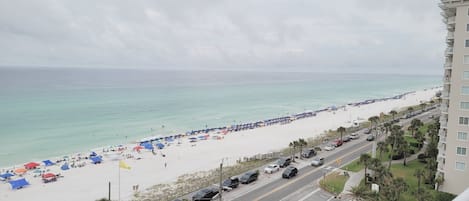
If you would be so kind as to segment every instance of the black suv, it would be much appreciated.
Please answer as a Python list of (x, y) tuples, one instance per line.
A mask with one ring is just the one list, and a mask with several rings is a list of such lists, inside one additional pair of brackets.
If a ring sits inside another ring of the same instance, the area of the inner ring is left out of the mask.
[(224, 180), (222, 184), (223, 184), (223, 186), (231, 188), (237, 188), (239, 184), (239, 179), (237, 177), (234, 177)]
[(287, 167), (291, 162), (291, 158), (280, 158), (277, 162), (278, 165), (282, 168)]
[(218, 197), (219, 196), (219, 192), (218, 189), (214, 188), (206, 188), (201, 190), (200, 190), (192, 196), (192, 201), (205, 201), (214, 199)]
[(286, 178), (288, 179), (297, 175), (298, 171), (299, 170), (295, 167), (289, 166), (291, 167), (286, 168), (284, 172), (282, 174), (282, 178)]
[(240, 182), (243, 184), (248, 184), (254, 181), (256, 181), (259, 175), (259, 172), (257, 171), (249, 171), (251, 172), (247, 172), (240, 178)]
[(309, 158), (316, 155), (316, 151), (315, 150), (311, 148), (312, 149), (307, 149), (303, 150), (302, 154), (301, 152), (302, 157), (307, 158)]

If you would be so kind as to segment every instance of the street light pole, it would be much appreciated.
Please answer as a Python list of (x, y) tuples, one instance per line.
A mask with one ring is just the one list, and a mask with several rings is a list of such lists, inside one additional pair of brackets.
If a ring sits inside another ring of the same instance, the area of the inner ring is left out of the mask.
[(222, 194), (223, 190), (222, 181), (223, 176), (222, 174), (223, 162), (223, 158), (222, 161), (220, 164), (220, 174), (219, 183), (220, 181), (219, 186), (219, 191), (220, 197), (219, 195), (219, 200), (222, 201)]

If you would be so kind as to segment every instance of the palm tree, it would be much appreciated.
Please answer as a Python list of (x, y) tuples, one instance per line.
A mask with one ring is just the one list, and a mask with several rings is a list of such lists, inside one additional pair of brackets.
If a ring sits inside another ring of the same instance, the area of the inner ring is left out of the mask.
[(414, 132), (418, 130), (422, 125), (423, 127), (423, 124), (421, 120), (417, 118), (413, 119), (412, 118), (411, 124), (408, 128), (409, 132), (410, 130), (413, 137), (414, 137)]
[(393, 110), (392, 110), (389, 112), (392, 116), (392, 122), (395, 122), (395, 115), (399, 114), (398, 113), (397, 111)]
[(426, 103), (421, 103), (420, 106), (423, 112), (424, 110), (425, 112), (425, 109), (427, 105)]
[(403, 164), (405, 167), (407, 164), (407, 157), (410, 152), (410, 147), (408, 143), (404, 141), (404, 143), (400, 144), (399, 148), (399, 152), (402, 153), (403, 153), (404, 157)]
[[(377, 125), (379, 121), (379, 117), (377, 116), (373, 116), (369, 118), (368, 121), (370, 121), (370, 129), (373, 130), (373, 124), (374, 126), (375, 131), (377, 126)], [(376, 134), (375, 137), (377, 137)]]
[(368, 154), (361, 154), (359, 159), (359, 163), (364, 165), (365, 167), (364, 171), (365, 173), (365, 185), (367, 182), (367, 177), (366, 179), (367, 173), (367, 168), (370, 166), (371, 162), (371, 156)]
[(405, 182), (403, 178), (399, 177), (392, 180), (387, 188), (383, 188), (382, 187), (384, 196), (388, 199), (385, 200), (393, 201), (397, 201), (401, 200), (400, 197), (401, 193), (407, 191), (408, 187), (409, 187), (407, 183)]
[(352, 187), (351, 190), (352, 195), (358, 200), (360, 201), (362, 200), (366, 200), (370, 195), (372, 193), (368, 187), (364, 185), (357, 185), (359, 186)]
[(377, 144), (377, 148), (379, 152), (379, 157), (381, 161), (382, 159), (382, 154), (383, 152), (387, 152), (388, 150), (388, 145), (387, 143), (383, 141), (379, 141)]
[(409, 112), (408, 115), (411, 116), (412, 116), (414, 109), (412, 106), (410, 107), (408, 107), (407, 110)]
[(301, 152), (303, 147), (306, 146), (307, 146), (307, 142), (302, 138), (299, 138), (297, 142), (298, 142), (298, 145), (300, 149), (299, 148), (300, 152), (300, 158), (302, 158)]
[(421, 186), (421, 180), (424, 175), (424, 171), (421, 169), (416, 169), (414, 173), (414, 176), (416, 176), (418, 180), (418, 184), (417, 182), (418, 186), (417, 186), (419, 190)]
[(387, 122), (385, 123), (383, 124), (385, 125), (383, 125), (385, 129), (386, 134), (388, 134), (391, 129), (392, 125), (391, 123)]
[(418, 146), (419, 150), (421, 149), (423, 144), (425, 140), (425, 136), (424, 135), (421, 131), (417, 131), (415, 134), (415, 138), (418, 142), (419, 143)]
[(338, 132), (340, 133), (340, 140), (342, 141), (344, 131), (345, 132), (346, 132), (346, 128), (345, 128), (341, 126), (341, 127), (338, 128), (337, 131)]
[(392, 145), (391, 146), (389, 163), (388, 168), (390, 171), (392, 159), (395, 151), (404, 140), (403, 137), (403, 131), (401, 130), (401, 126), (397, 125), (393, 125), (391, 129), (391, 135), (386, 139), (388, 144)]

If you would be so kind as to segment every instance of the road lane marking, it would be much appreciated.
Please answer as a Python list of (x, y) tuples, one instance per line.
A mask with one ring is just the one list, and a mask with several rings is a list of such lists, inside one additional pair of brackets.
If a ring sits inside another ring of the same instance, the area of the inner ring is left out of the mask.
[[(323, 168), (316, 168), (305, 174), (302, 174), (302, 175), (294, 180), (288, 182), (282, 185), (255, 199), (252, 201), (258, 201), (280, 190), (290, 185), (298, 180), (308, 176), (315, 172), (316, 172), (322, 169)], [(368, 146), (370, 146), (372, 145), (368, 143), (360, 147), (354, 151), (346, 153), (347, 154), (342, 155), (342, 157), (345, 157), (351, 155)], [(333, 164), (336, 161), (331, 161), (323, 165), (324, 166)]]
[(319, 186), (318, 188), (310, 193), (303, 197), (299, 200), (297, 201), (303, 201), (307, 199), (309, 197), (320, 190)]

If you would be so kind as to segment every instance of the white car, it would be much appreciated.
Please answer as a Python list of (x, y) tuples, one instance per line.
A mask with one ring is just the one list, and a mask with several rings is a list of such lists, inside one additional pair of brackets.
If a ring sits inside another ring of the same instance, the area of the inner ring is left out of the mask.
[(349, 137), (352, 139), (358, 139), (359, 138), (359, 134), (357, 133), (352, 133), (352, 135), (351, 133)]
[(331, 144), (327, 145), (325, 148), (324, 146), (324, 150), (329, 151), (331, 151), (335, 149), (335, 145)]
[(278, 164), (271, 164), (267, 166), (264, 170), (265, 173), (267, 173), (271, 174), (275, 172), (279, 171), (280, 168)]

